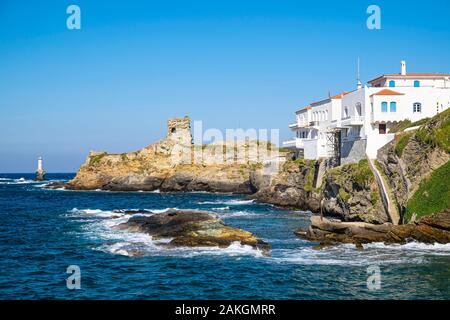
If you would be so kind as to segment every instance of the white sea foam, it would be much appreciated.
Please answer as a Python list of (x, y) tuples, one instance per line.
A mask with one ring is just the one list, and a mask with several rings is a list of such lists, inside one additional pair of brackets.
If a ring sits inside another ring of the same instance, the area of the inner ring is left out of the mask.
[(223, 212), (219, 213), (219, 216), (223, 218), (233, 218), (250, 217), (262, 217), (263, 215), (252, 212), (244, 211), (236, 211), (234, 212)]
[[(74, 208), (69, 211), (69, 216), (73, 218), (85, 218), (80, 222), (85, 222), (82, 228), (84, 235), (94, 240), (101, 240), (106, 242), (95, 249), (114, 254), (129, 256), (154, 255), (165, 255), (185, 257), (191, 257), (201, 255), (223, 255), (234, 256), (251, 255), (256, 257), (260, 257), (264, 254), (258, 250), (250, 246), (235, 242), (226, 248), (212, 247), (168, 247), (167, 245), (172, 239), (168, 238), (155, 240), (150, 236), (144, 233), (132, 232), (125, 230), (118, 230), (114, 227), (127, 221), (131, 217), (141, 215), (147, 215), (142, 213), (130, 214), (131, 209), (127, 209), (128, 213), (96, 209), (80, 209)], [(150, 215), (155, 213), (164, 212), (171, 208), (164, 209), (145, 209), (151, 211)]]
[(4, 178), (4, 179), (0, 181), (0, 184), (7, 185), (12, 185), (31, 184), (40, 184), (44, 183), (41, 181), (37, 181), (26, 179), (22, 177), (21, 178), (15, 179), (10, 179)]
[(276, 249), (272, 251), (272, 256), (275, 261), (281, 263), (290, 263), (306, 265), (338, 265), (361, 266), (376, 264), (381, 265), (404, 264), (419, 264), (426, 263), (429, 258), (433, 256), (450, 256), (450, 244), (426, 244), (415, 242), (408, 243), (403, 245), (398, 244), (392, 245), (388, 245), (381, 243), (364, 244), (364, 250), (358, 250), (353, 244), (343, 244), (334, 246), (326, 247), (320, 250), (316, 250), (308, 243), (298, 239), (299, 243), (298, 249)]
[(232, 199), (234, 200), (216, 201), (208, 201), (198, 202), (198, 204), (215, 204), (232, 205), (246, 205), (251, 204), (255, 201), (253, 200), (240, 200)]
[(224, 207), (221, 207), (211, 208), (211, 210), (219, 211), (223, 211), (230, 210), (230, 207), (228, 206)]

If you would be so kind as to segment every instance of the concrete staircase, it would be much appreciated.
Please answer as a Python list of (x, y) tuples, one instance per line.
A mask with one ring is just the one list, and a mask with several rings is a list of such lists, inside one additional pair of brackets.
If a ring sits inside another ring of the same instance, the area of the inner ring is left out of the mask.
[(371, 158), (367, 157), (369, 165), (374, 175), (379, 188), (383, 205), (385, 210), (389, 217), (391, 221), (394, 225), (398, 225), (400, 222), (400, 216), (395, 205), (395, 202), (391, 199), (387, 183), (386, 182)]

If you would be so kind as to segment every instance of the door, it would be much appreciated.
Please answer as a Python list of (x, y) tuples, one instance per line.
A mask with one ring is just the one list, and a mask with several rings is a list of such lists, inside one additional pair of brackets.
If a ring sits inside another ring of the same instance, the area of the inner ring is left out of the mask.
[(386, 124), (379, 124), (379, 134), (386, 134)]

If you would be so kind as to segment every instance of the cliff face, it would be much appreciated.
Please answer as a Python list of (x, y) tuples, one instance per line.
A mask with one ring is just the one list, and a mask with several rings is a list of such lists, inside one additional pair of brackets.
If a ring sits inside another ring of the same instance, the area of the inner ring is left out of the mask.
[(370, 223), (380, 224), (390, 221), (385, 211), (380, 198), (379, 190), (374, 177), (367, 160), (363, 160), (356, 164), (350, 164), (331, 169), (327, 174), (323, 190), (323, 195), (324, 201), (323, 203), (325, 215), (335, 216), (345, 221), (360, 221)]
[(207, 145), (193, 145), (190, 124), (190, 118), (181, 119), (172, 119), (168, 121), (168, 129), (166, 138), (135, 152), (119, 154), (109, 154), (105, 152), (91, 152), (86, 161), (80, 168), (75, 178), (67, 184), (65, 188), (88, 190), (98, 189), (118, 191), (152, 191), (158, 189), (162, 191), (200, 191), (219, 192), (252, 193), (256, 191), (250, 180), (250, 174), (256, 170), (266, 171), (262, 163), (284, 163), (286, 155), (269, 143), (260, 141), (224, 142)]
[(293, 161), (286, 161), (278, 174), (274, 176), (264, 176), (260, 169), (251, 173), (251, 183), (256, 191), (250, 198), (284, 207), (305, 210), (310, 210), (316, 213), (320, 208), (320, 190), (315, 188), (314, 189), (315, 161), (299, 160)]
[[(418, 196), (417, 193), (419, 189), (437, 170), (446, 165), (450, 159), (449, 141), (450, 137), (450, 110), (447, 110), (430, 120), (422, 127), (415, 131), (399, 133), (395, 140), (385, 146), (379, 151), (377, 159), (380, 167), (385, 174), (400, 211), (404, 215), (405, 221), (414, 220), (413, 216), (422, 215), (421, 209), (407, 212), (411, 199)], [(437, 190), (424, 190), (422, 202), (433, 202), (433, 196), (437, 195), (439, 199), (437, 201), (441, 203), (440, 209), (444, 209), (448, 208), (447, 199), (450, 197), (448, 183), (444, 183), (442, 187)], [(444, 181), (450, 177), (440, 176), (436, 180)], [(438, 213), (438, 209), (433, 213)], [(429, 206), (434, 205), (430, 203)]]

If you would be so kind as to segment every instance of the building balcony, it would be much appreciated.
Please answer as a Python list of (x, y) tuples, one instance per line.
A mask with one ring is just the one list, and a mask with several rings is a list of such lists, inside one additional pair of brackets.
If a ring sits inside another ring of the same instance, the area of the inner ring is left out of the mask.
[(353, 116), (342, 119), (341, 120), (341, 126), (345, 127), (346, 126), (360, 126), (364, 125), (364, 116)]
[(309, 126), (315, 128), (319, 128), (320, 122), (321, 121), (311, 121), (310, 123), (309, 121)]
[(295, 131), (302, 128), (308, 128), (309, 126), (309, 122), (306, 123), (302, 122), (300, 123), (293, 123), (289, 125), (289, 129), (293, 130), (294, 131)]
[(285, 148), (297, 149), (301, 149), (305, 147), (304, 146), (303, 140), (305, 139), (293, 138), (295, 139), (288, 140), (283, 142), (282, 145)]

